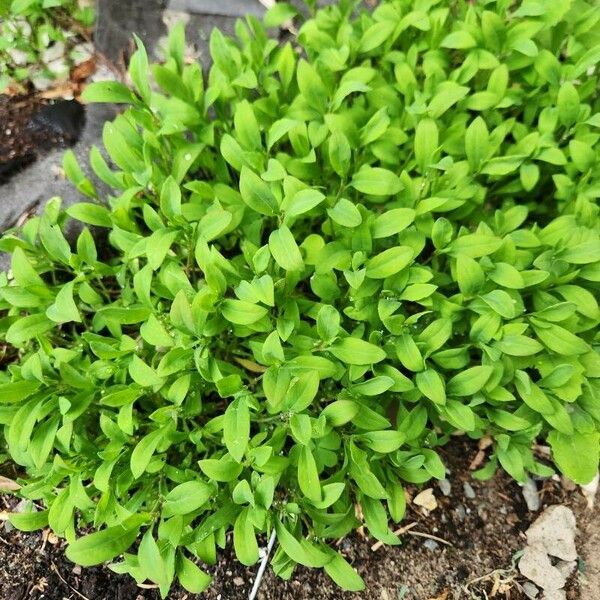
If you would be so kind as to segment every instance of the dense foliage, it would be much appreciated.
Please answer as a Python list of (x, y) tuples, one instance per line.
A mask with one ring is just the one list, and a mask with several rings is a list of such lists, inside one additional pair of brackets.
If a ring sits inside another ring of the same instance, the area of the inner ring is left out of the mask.
[[(306, 20), (293, 40), (279, 45), (253, 17), (238, 23), (234, 40), (215, 30), (211, 38), (212, 67), (206, 79), (197, 63), (185, 64), (182, 27), (172, 30), (166, 63), (149, 68), (141, 43), (129, 66), (134, 92), (119, 83), (97, 83), (87, 89), (87, 100), (129, 103), (130, 107), (105, 128), (104, 143), (110, 162), (94, 147), (89, 163), (103, 185), (98, 192), (69, 153), (64, 161), (67, 174), (89, 199), (62, 212), (58, 198), (0, 244), (12, 254), (12, 272), (1, 277), (1, 335), (14, 359), (1, 376), (0, 411), (9, 456), (27, 471), (22, 496), (49, 509), (11, 516), (17, 528), (49, 527), (69, 540), (68, 557), (84, 566), (118, 559), (113, 569), (158, 583), (165, 595), (175, 575), (189, 591), (201, 591), (210, 581), (195, 562), (212, 563), (231, 532), (237, 558), (248, 566), (259, 559), (257, 536), (276, 530), (278, 544), (272, 563), (277, 574), (289, 578), (296, 563), (321, 568), (346, 589), (360, 589), (363, 581), (329, 543), (364, 523), (370, 535), (388, 544), (400, 543), (387, 524), (402, 519), (406, 502), (402, 485), (445, 476), (436, 448), (458, 432), (494, 441), (482, 478), (501, 465), (517, 480), (553, 472), (531, 452), (536, 442), (549, 444), (557, 467), (576, 482), (591, 481), (598, 468), (600, 409), (599, 307), (596, 299), (600, 288), (599, 139), (600, 6), (593, 2), (428, 1), (390, 0), (370, 12), (354, 13), (354, 2), (343, 0)], [(109, 242), (99, 253), (87, 227), (71, 247), (64, 234), (72, 219), (95, 227)], [(292, 8), (280, 4), (266, 16), (270, 25), (289, 19)], [(100, 531), (76, 539), (76, 530), (88, 526)]]
[(51, 80), (60, 75), (69, 64), (69, 60), (77, 61), (77, 56), (70, 57), (68, 47), (74, 35), (68, 29), (70, 23), (77, 22), (85, 26), (92, 25), (94, 18), (93, 8), (80, 8), (77, 0), (0, 0), (0, 93), (10, 84), (25, 84), (33, 78), (35, 73), (38, 77)]

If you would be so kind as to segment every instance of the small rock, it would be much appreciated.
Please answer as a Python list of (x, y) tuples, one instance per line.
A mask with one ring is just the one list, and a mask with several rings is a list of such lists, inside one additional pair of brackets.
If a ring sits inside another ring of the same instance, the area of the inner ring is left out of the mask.
[(240, 577), (238, 576), (233, 579), (233, 582), (235, 586), (240, 587), (244, 585), (244, 580)]
[(463, 485), (464, 494), (466, 498), (470, 499), (474, 499), (476, 496), (475, 492), (472, 487), (468, 482), (464, 482)]
[(543, 594), (542, 600), (566, 600), (566, 593), (564, 590), (560, 589), (559, 590), (555, 590), (547, 591)]
[(544, 590), (558, 590), (565, 586), (566, 580), (558, 569), (553, 566), (548, 555), (543, 547), (539, 545), (531, 545), (526, 547), (519, 562), (519, 570), (522, 575)]
[(522, 585), (523, 591), (525, 594), (529, 599), (534, 600), (538, 597), (539, 593), (539, 591), (537, 587), (532, 583), (528, 581), (529, 582), (526, 582)]
[(567, 491), (571, 492), (576, 490), (577, 486), (573, 481), (565, 477), (563, 477), (560, 479), (562, 487)]
[(78, 44), (71, 50), (70, 55), (71, 60), (76, 64), (79, 64), (86, 61), (91, 59), (94, 54), (94, 49), (92, 44), (88, 42), (84, 42), (79, 44)]
[(537, 545), (541, 547), (550, 555), (566, 561), (574, 561), (578, 556), (575, 544), (576, 522), (574, 514), (568, 507), (561, 505), (554, 505), (547, 508), (526, 531), (527, 540), (529, 545)]
[(459, 504), (458, 506), (457, 504), (456, 510), (458, 518), (462, 521), (464, 521), (466, 517), (466, 511), (463, 505)]
[(52, 73), (55, 79), (66, 79), (69, 73), (69, 66), (65, 58), (61, 57), (46, 64), (48, 71)]
[(577, 561), (565, 561), (559, 560), (555, 566), (567, 580), (573, 572), (577, 566)]
[(599, 486), (600, 474), (597, 473), (593, 480), (589, 483), (581, 486), (581, 490), (587, 502), (588, 508), (592, 509), (594, 506), (596, 494)]
[(83, 106), (78, 102), (74, 100), (61, 100), (52, 104), (44, 105), (34, 116), (31, 121), (29, 126), (34, 129), (38, 128), (51, 129), (55, 134), (60, 136), (68, 142), (75, 142), (79, 136), (81, 130), (84, 124), (85, 114)]
[(427, 488), (421, 492), (413, 499), (413, 503), (418, 506), (422, 507), (429, 511), (433, 511), (438, 506), (432, 488)]
[(445, 496), (450, 496), (451, 492), (451, 486), (450, 482), (446, 479), (443, 479), (438, 481), (438, 486), (440, 490), (443, 494)]
[(64, 43), (60, 42), (56, 42), (50, 46), (41, 54), (41, 58), (43, 62), (47, 64), (56, 60), (64, 57), (65, 51), (65, 47)]
[(28, 60), (28, 56), (26, 52), (16, 49), (10, 49), (6, 51), (10, 57), (12, 62), (17, 66), (23, 66), (27, 64)]
[(423, 546), (429, 550), (433, 551), (439, 548), (439, 544), (434, 540), (428, 539), (423, 542)]
[(534, 512), (538, 511), (541, 505), (537, 487), (535, 482), (532, 478), (528, 477), (526, 481), (522, 486), (522, 494), (524, 498), (529, 511)]

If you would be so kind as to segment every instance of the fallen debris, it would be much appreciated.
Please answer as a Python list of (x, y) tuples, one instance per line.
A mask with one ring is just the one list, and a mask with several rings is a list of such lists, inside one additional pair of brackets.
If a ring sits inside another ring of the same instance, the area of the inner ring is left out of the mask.
[[(525, 533), (527, 540), (527, 544), (520, 559), (518, 567), (522, 575), (544, 591), (543, 600), (562, 600), (566, 597), (563, 589), (568, 579), (577, 566), (578, 553), (575, 545), (576, 521), (574, 514), (568, 507), (561, 505), (555, 505), (547, 508), (529, 528)], [(534, 594), (535, 590), (531, 587), (525, 592), (529, 598), (538, 598)], [(552, 561), (551, 557), (558, 558), (558, 561)]]
[(555, 505), (547, 508), (538, 518), (526, 532), (528, 546), (539, 545), (550, 555), (566, 561), (575, 561), (578, 555), (575, 544), (576, 526), (576, 521), (572, 510), (562, 505)]
[(413, 504), (421, 507), (431, 512), (437, 508), (438, 504), (433, 492), (433, 488), (427, 488), (414, 497)]

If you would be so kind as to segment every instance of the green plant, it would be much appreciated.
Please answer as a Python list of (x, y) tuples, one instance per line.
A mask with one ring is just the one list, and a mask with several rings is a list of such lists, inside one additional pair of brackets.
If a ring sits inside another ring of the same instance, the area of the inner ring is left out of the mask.
[[(140, 43), (129, 68), (134, 91), (116, 82), (95, 83), (86, 90), (87, 100), (127, 103), (131, 106), (104, 129), (104, 143), (113, 167), (95, 147), (89, 158), (94, 174), (114, 191), (105, 207), (71, 153), (65, 156), (65, 172), (90, 200), (61, 211), (59, 199), (50, 201), (44, 214), (3, 238), (0, 249), (12, 252), (12, 276), (3, 275), (0, 332), (14, 360), (2, 375), (0, 416), (10, 457), (27, 470), (22, 495), (49, 508), (10, 517), (17, 528), (50, 527), (69, 541), (67, 556), (84, 566), (125, 557), (111, 568), (158, 583), (164, 596), (175, 576), (191, 592), (201, 591), (210, 581), (194, 563), (211, 563), (231, 532), (237, 557), (248, 566), (259, 558), (257, 535), (276, 531), (278, 544), (272, 564), (279, 576), (290, 577), (296, 563), (322, 568), (345, 589), (360, 589), (363, 583), (346, 561), (327, 544), (364, 522), (371, 536), (390, 544), (400, 543), (387, 524), (402, 519), (405, 507), (403, 482), (419, 484), (446, 472), (435, 450), (457, 432), (493, 438), (490, 460), (477, 476), (490, 476), (499, 464), (518, 480), (553, 472), (531, 452), (535, 440), (548, 441), (559, 469), (579, 483), (591, 480), (598, 468), (600, 405), (599, 307), (596, 300), (600, 279), (598, 64), (600, 60), (600, 7), (577, 0), (544, 6), (537, 2), (384, 2), (371, 13), (354, 14), (354, 1), (320, 10), (302, 26), (294, 43), (277, 44), (255, 18), (237, 24), (235, 40), (213, 31), (210, 46), (214, 62), (206, 81), (198, 64), (184, 64), (183, 28), (171, 31), (166, 63), (150, 68), (160, 91), (149, 86), (147, 57)], [(63, 233), (72, 218), (105, 231), (109, 247), (99, 253), (86, 227), (72, 248)], [(289, 18), (292, 8), (278, 6), (266, 16), (270, 26)], [(99, 530), (76, 540), (78, 528)]]
[(94, 12), (92, 8), (79, 8), (77, 0), (0, 0), (0, 94), (10, 83), (25, 84), (31, 80), (34, 75), (50, 80), (63, 73), (68, 67), (70, 61), (65, 59), (63, 50), (57, 55), (52, 51), (50, 57), (49, 48), (53, 45), (60, 48), (63, 44), (72, 42), (73, 34), (65, 29), (69, 23), (76, 22), (89, 27), (94, 21)]

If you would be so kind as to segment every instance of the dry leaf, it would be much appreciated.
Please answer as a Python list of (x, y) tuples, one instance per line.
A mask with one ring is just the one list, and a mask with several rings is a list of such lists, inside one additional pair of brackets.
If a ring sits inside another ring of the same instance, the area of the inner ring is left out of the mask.
[(96, 61), (93, 57), (88, 60), (79, 64), (73, 68), (71, 75), (72, 81), (78, 82), (82, 82), (88, 79), (91, 75), (95, 73), (96, 69)]
[(447, 589), (445, 589), (439, 596), (430, 598), (427, 600), (447, 600), (449, 596), (449, 590)]
[(421, 492), (413, 499), (413, 503), (424, 508), (429, 511), (433, 511), (438, 505), (435, 497), (432, 488), (427, 488)]
[(0, 475), (0, 491), (17, 491), (22, 488), (18, 483), (11, 479)]
[(236, 357), (233, 359), (242, 366), (249, 371), (257, 373), (265, 373), (268, 368), (255, 362), (250, 360), (238, 357)]

